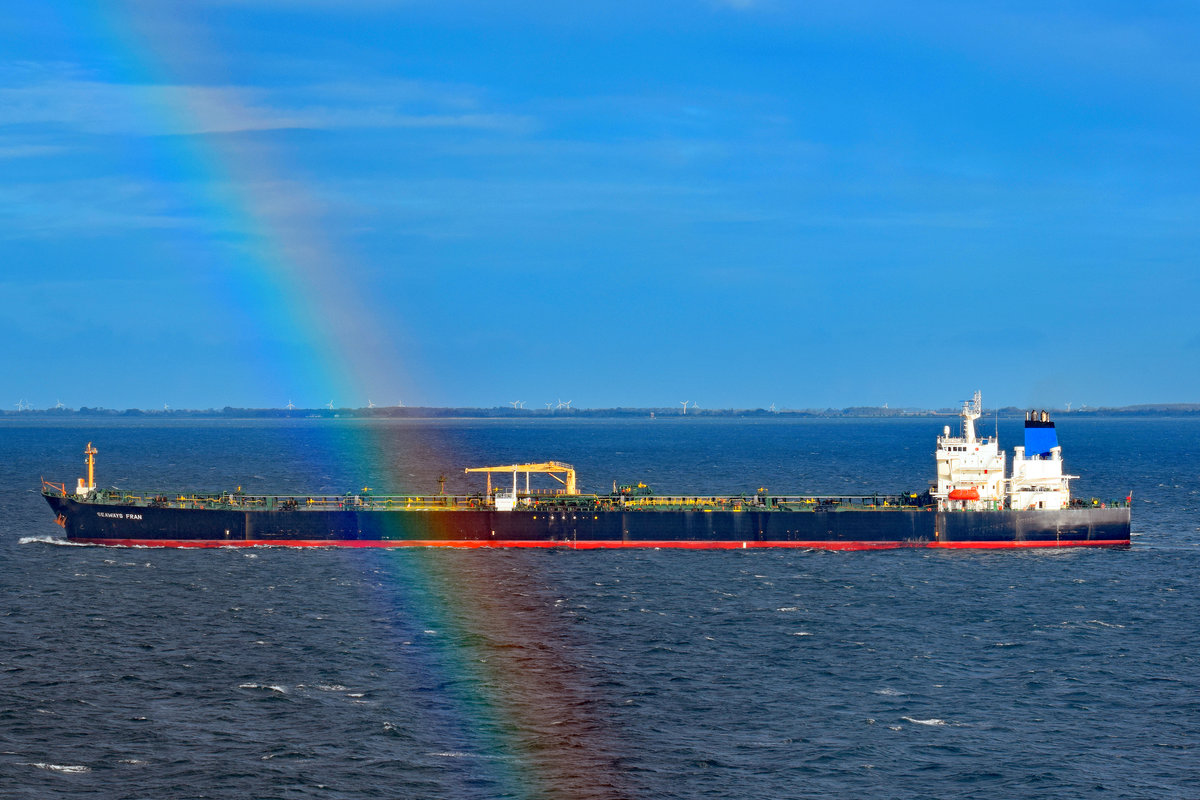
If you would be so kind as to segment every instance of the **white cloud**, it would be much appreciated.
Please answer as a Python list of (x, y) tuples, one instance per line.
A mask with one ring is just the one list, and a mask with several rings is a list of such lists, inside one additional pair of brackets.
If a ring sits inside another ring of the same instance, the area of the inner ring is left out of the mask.
[[(432, 90), (418, 91), (419, 86), (409, 83), (381, 85), (378, 92), (365, 91), (347, 92), (334, 85), (321, 85), (283, 91), (227, 86), (147, 85), (125, 84), (59, 78), (31, 85), (0, 88), (0, 125), (61, 124), (92, 134), (166, 135), (177, 134), (211, 134), (296, 129), (401, 128), (454, 128), (516, 132), (528, 131), (534, 124), (529, 117), (468, 108), (461, 90), (448, 92), (442, 102)], [(302, 96), (306, 102), (288, 102), (289, 97)]]
[(63, 153), (68, 148), (52, 145), (0, 145), (0, 160), (24, 158), (33, 158)]

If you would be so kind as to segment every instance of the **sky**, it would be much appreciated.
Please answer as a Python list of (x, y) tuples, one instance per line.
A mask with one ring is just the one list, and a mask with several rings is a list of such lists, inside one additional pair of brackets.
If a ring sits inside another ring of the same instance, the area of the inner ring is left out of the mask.
[(0, 405), (153, 408), (410, 405), (487, 407), (572, 400), (574, 407), (677, 406), (686, 398), (704, 408), (949, 407), (981, 388), (986, 404), (1047, 407), (1200, 401), (1200, 181), (1200, 7), (1190, 3), (784, 2), (780, 0), (663, 0), (654, 3), (257, 0), (77, 3), (0, 1)]

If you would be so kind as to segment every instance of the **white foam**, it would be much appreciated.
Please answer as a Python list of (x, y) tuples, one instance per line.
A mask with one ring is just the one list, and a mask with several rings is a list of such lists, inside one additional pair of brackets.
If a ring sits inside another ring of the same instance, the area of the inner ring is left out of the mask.
[(60, 765), (41, 762), (32, 762), (27, 765), (41, 769), (62, 774), (80, 774), (92, 771), (89, 767), (80, 765)]
[(286, 694), (287, 692), (286, 688), (278, 685), (268, 685), (252, 683), (243, 683), (245, 684), (240, 684), (238, 688), (247, 689), (263, 689), (282, 694)]
[(906, 716), (901, 718), (911, 723), (929, 726), (944, 726), (948, 724), (945, 720), (936, 718), (924, 719), (918, 719)]
[(62, 546), (69, 546), (86, 547), (95, 546), (90, 544), (70, 541), (64, 538), (45, 535), (22, 537), (18, 540), (20, 544), (24, 544), (41, 543)]
[(882, 688), (884, 689), (875, 690), (873, 693), (880, 695), (889, 696), (903, 696), (905, 693), (899, 691), (894, 689), (888, 688)]
[(782, 607), (775, 609), (779, 612), (796, 612), (800, 611), (800, 607)]

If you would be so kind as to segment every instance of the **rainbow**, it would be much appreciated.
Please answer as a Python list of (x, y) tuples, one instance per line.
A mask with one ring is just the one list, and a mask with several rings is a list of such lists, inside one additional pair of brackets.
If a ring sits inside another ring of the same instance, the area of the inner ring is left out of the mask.
[[(177, 78), (185, 61), (216, 59), (219, 48), (206, 46), (202, 27), (170, 18), (173, 7), (101, 5), (79, 10), (81, 27), (99, 31), (112, 46), (119, 73), (110, 77), (128, 87), (142, 120), (130, 120), (149, 134), (157, 161), (172, 166), (162, 182), (183, 206), (198, 209), (207, 231), (191, 244), (211, 255), (220, 294), (235, 304), (244, 322), (261, 335), (260, 363), (277, 365), (259, 374), (271, 385), (301, 379), (307, 387), (345, 396), (365, 397), (368, 380), (384, 368), (404, 381), (400, 363), (380, 332), (396, 328), (392, 320), (383, 326), (372, 302), (342, 277), (343, 256), (321, 232), (320, 220), (294, 209), (320, 205), (294, 178), (287, 184), (294, 200), (288, 213), (281, 212), (268, 189), (299, 173), (284, 168), (282, 156), (261, 139), (203, 134), (231, 130), (230, 121), (247, 110), (235, 91), (193, 86)], [(578, 671), (545, 642), (561, 641), (543, 598), (514, 606), (512, 561), (496, 552), (402, 550), (338, 552), (350, 568), (375, 567), (385, 576), (371, 600), (393, 620), (393, 657), (436, 689), (436, 699), (420, 723), (446, 742), (446, 750), (469, 749), (485, 781), (497, 796), (534, 797), (617, 794), (621, 780), (607, 759), (603, 726), (581, 709), (586, 705), (570, 677)], [(385, 465), (376, 477), (401, 486), (373, 426), (364, 425), (341, 437), (330, 434), (322, 446), (345, 463)], [(217, 247), (232, 232), (235, 247)]]

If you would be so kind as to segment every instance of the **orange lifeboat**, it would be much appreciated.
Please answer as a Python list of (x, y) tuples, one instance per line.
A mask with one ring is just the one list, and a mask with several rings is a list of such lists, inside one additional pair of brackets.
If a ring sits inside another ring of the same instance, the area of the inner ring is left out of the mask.
[(980, 496), (978, 490), (973, 487), (968, 489), (956, 489), (951, 491), (947, 497), (951, 500), (979, 500)]

